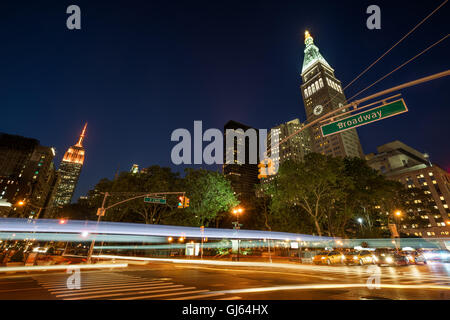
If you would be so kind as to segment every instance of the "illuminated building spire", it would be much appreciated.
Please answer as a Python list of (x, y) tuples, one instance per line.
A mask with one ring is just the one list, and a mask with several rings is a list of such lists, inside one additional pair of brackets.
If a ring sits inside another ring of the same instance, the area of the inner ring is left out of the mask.
[(78, 141), (76, 145), (78, 147), (82, 147), (82, 142), (85, 136), (85, 132), (87, 127), (87, 123), (85, 123), (85, 125), (80, 136)]
[(85, 157), (85, 151), (82, 144), (86, 133), (87, 123), (85, 123), (83, 130), (76, 144), (68, 148), (63, 157), (58, 169), (59, 176), (59, 180), (55, 188), (55, 193), (53, 201), (53, 206), (61, 206), (70, 203), (79, 178)]
[(313, 44), (313, 39), (308, 30), (306, 30), (305, 33), (305, 45), (307, 46), (311, 44)]
[(306, 71), (312, 66), (318, 62), (320, 62), (324, 65), (332, 70), (333, 70), (326, 60), (323, 57), (320, 53), (318, 47), (314, 45), (314, 41), (312, 36), (310, 34), (306, 29), (305, 34), (305, 43), (304, 58), (302, 70), (302, 74)]

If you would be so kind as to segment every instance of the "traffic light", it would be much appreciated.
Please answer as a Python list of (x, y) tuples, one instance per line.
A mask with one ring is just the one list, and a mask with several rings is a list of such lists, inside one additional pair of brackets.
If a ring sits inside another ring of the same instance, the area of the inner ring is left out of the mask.
[(181, 197), (178, 197), (179, 202), (178, 203), (178, 208), (184, 208), (184, 196), (179, 196)]
[(275, 167), (274, 162), (273, 160), (269, 158), (268, 161), (268, 166), (267, 164), (268, 171), (268, 175), (274, 175), (278, 172), (277, 171)]
[(258, 169), (259, 173), (258, 175), (258, 179), (267, 178), (267, 166), (264, 160), (258, 164)]
[(184, 196), (179, 196), (181, 197), (178, 197), (179, 202), (178, 203), (178, 208), (184, 208), (189, 207), (189, 198), (188, 198)]
[(277, 174), (278, 170), (278, 163), (276, 166), (274, 160), (271, 159), (271, 158), (267, 158), (263, 160), (258, 164), (259, 172), (258, 179), (267, 178), (268, 176), (272, 176)]

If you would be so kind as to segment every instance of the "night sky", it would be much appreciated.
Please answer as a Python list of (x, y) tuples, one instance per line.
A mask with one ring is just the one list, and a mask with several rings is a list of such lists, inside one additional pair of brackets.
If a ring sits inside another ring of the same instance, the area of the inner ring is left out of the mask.
[[(86, 160), (73, 201), (84, 194), (103, 177), (112, 178), (117, 169), (128, 171), (134, 162), (144, 167), (156, 164), (183, 170), (171, 163), (170, 152), (175, 143), (170, 141), (171, 132), (177, 128), (186, 128), (193, 132), (193, 120), (203, 120), (203, 129), (220, 128), (231, 119), (259, 128), (269, 128), (295, 118), (306, 119), (300, 90), (305, 28), (309, 30), (322, 54), (332, 67), (344, 86), (440, 4), (444, 0), (414, 1), (215, 1), (55, 1), (2, 1), (0, 5), (0, 131), (39, 139), (42, 145), (54, 146), (58, 152), (54, 162), (58, 165), (67, 147), (76, 143), (85, 121), (89, 122), (85, 142)], [(397, 139), (423, 152), (429, 152), (432, 161), (450, 170), (450, 130), (449, 79), (445, 78), (401, 91), (410, 112), (358, 128), (364, 153), (375, 152), (377, 146)], [(346, 90), (348, 98), (444, 36), (449, 32), (450, 4), (447, 4), (357, 82)], [(449, 69), (449, 38), (419, 58), (377, 85), (362, 96), (428, 75)], [(82, 15), (81, 30), (66, 29), (66, 8), (72, 4), (80, 5)], [(366, 7), (375, 3), (381, 7), (381, 30), (366, 29)]]

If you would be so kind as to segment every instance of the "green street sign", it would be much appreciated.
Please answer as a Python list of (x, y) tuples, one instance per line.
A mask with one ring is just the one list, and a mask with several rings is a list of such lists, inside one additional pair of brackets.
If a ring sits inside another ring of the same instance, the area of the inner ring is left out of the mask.
[(364, 125), (406, 112), (408, 111), (405, 103), (403, 99), (400, 99), (393, 102), (388, 103), (363, 112), (344, 118), (322, 126), (321, 127), (322, 136), (324, 137), (348, 130), (354, 128)]
[(166, 204), (166, 199), (158, 198), (145, 197), (144, 200), (144, 202), (150, 203), (165, 204)]

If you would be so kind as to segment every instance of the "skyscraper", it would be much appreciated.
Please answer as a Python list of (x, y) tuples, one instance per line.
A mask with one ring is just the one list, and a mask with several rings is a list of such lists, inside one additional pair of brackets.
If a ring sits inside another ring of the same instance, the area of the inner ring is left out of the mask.
[(85, 137), (87, 123), (86, 123), (79, 138), (78, 142), (66, 151), (58, 169), (59, 180), (56, 186), (53, 201), (53, 206), (58, 206), (65, 205), (70, 203), (81, 172), (84, 161), (85, 153), (82, 143)]
[[(308, 123), (325, 114), (346, 104), (346, 98), (342, 89), (341, 82), (334, 76), (334, 70), (323, 57), (319, 51), (318, 47), (314, 45), (312, 37), (307, 30), (305, 33), (305, 41), (304, 60), (301, 74), (303, 82), (301, 89)], [(347, 156), (354, 157), (362, 157), (363, 154), (356, 128), (341, 133), (323, 138), (320, 132), (320, 124), (316, 124), (310, 128), (310, 132), (312, 143), (312, 151), (323, 154), (343, 157)]]
[[(53, 175), (53, 159), (55, 152), (53, 148), (49, 147), (41, 146), (38, 140), (15, 135), (11, 135), (4, 133), (0, 133), (0, 200), (11, 205), (7, 207), (0, 208), (0, 216), (14, 216), (36, 218), (41, 209), (45, 207), (50, 194), (51, 182)], [(15, 205), (19, 202), (23, 202), (21, 206)]]
[[(255, 197), (256, 191), (255, 185), (259, 183), (258, 177), (259, 149), (259, 143), (258, 130), (232, 120), (229, 120), (224, 127), (224, 140), (226, 141), (228, 134), (234, 134), (232, 145), (228, 146), (224, 143), (224, 158), (223, 173), (230, 182), (236, 196), (243, 206), (247, 209), (252, 206), (252, 199)], [(255, 155), (250, 154), (250, 143), (256, 144), (257, 148)], [(226, 158), (233, 159), (231, 163), (226, 163)], [(229, 129), (234, 131), (231, 133), (226, 131)], [(256, 158), (256, 161), (251, 161), (252, 157)], [(242, 129), (242, 134), (237, 130)], [(243, 158), (240, 160), (240, 155)], [(254, 135), (251, 134), (252, 131)]]
[[(289, 160), (299, 162), (304, 160), (305, 155), (311, 152), (311, 139), (309, 135), (309, 131), (305, 130), (295, 135), (292, 135), (305, 125), (298, 119), (295, 119), (281, 124), (271, 129), (267, 136), (267, 153), (273, 160), (278, 161), (280, 167), (285, 162)], [(271, 143), (272, 133), (278, 134), (279, 141), (291, 136), (292, 137), (281, 144), (282, 145), (274, 146), (273, 151)], [(261, 186), (263, 187), (269, 182), (273, 181), (276, 175), (270, 175), (261, 179)]]
[(280, 165), (284, 162), (288, 160), (298, 161), (302, 161), (305, 155), (311, 151), (309, 131), (305, 130), (295, 135), (292, 135), (305, 125), (301, 123), (299, 119), (294, 119), (287, 122), (279, 125), (271, 129), (271, 131), (268, 135), (267, 144), (267, 149), (270, 150), (271, 148), (271, 134), (272, 130), (278, 133), (279, 139), (280, 141), (290, 136), (293, 136), (282, 144), (274, 148), (272, 156), (278, 159)]

